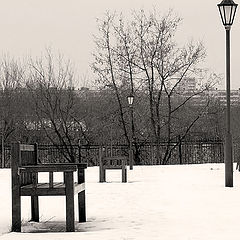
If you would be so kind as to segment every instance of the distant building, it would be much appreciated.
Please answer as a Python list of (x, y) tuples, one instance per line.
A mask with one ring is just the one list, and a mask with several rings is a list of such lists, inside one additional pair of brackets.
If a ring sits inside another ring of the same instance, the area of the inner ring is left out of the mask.
[[(190, 98), (191, 96), (191, 102), (195, 105), (205, 105), (208, 99), (211, 98), (211, 100), (217, 102), (222, 105), (226, 105), (226, 90), (219, 89), (215, 88), (212, 88), (203, 92), (198, 94), (199, 91), (197, 82), (196, 78), (191, 77), (193, 78), (188, 78), (184, 79), (181, 83), (180, 82), (175, 90), (179, 97), (180, 96), (184, 98)], [(95, 90), (84, 87), (81, 88), (75, 91), (78, 96), (84, 97), (87, 99), (94, 97), (99, 97), (109, 93), (109, 88), (101, 90)], [(240, 105), (240, 88), (237, 90), (231, 90), (230, 94), (231, 98), (231, 105)], [(102, 93), (105, 92), (105, 94)]]
[[(188, 97), (193, 96), (192, 99), (196, 105), (204, 105), (204, 104), (209, 97), (214, 101), (217, 102), (222, 105), (226, 105), (226, 90), (222, 90), (215, 88), (209, 89), (208, 91), (204, 91), (203, 93), (195, 95), (193, 94), (198, 92), (197, 86), (197, 82), (195, 78), (187, 78), (178, 85), (177, 91), (181, 92), (183, 97)], [(231, 105), (237, 106), (236, 105), (240, 104), (240, 88), (237, 90), (231, 90), (230, 93), (231, 101)]]
[(197, 88), (197, 82), (195, 78), (189, 78), (191, 77), (187, 78), (186, 78), (178, 84), (177, 89), (177, 91), (182, 92), (192, 92), (196, 90)]

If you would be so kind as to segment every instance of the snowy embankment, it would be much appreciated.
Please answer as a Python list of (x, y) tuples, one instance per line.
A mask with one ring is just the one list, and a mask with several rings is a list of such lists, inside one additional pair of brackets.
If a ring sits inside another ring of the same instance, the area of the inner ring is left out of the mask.
[(17, 239), (21, 240), (44, 239), (72, 240), (77, 239), (89, 240), (96, 239), (114, 239), (118, 240), (123, 239), (149, 240), (153, 239), (170, 240), (204, 240), (208, 239), (227, 240), (239, 240), (240, 200), (240, 172), (234, 170), (234, 188), (224, 188), (224, 164), (205, 164), (203, 165), (147, 166), (134, 167), (134, 171), (128, 171), (128, 183), (121, 183), (121, 171), (107, 170), (107, 183), (98, 183), (98, 167), (88, 168), (86, 174), (87, 188), (87, 223), (77, 224), (77, 232), (73, 233), (60, 232), (65, 230), (65, 202), (64, 197), (40, 197), (40, 209), (41, 223), (37, 224), (27, 222), (30, 216), (30, 200), (27, 196), (22, 198), (23, 233), (9, 233), (11, 222), (11, 213), (10, 170), (0, 170), (0, 197), (1, 201), (0, 210), (0, 240)]

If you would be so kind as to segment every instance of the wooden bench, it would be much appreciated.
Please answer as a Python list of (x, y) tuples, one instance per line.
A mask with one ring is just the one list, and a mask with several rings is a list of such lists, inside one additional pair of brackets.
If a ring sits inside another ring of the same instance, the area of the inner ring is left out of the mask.
[(127, 157), (125, 156), (111, 156), (107, 157), (103, 156), (102, 150), (100, 150), (99, 157), (99, 182), (106, 182), (106, 171), (107, 169), (118, 170), (122, 170), (122, 182), (127, 182)]
[[(39, 222), (39, 196), (66, 196), (66, 231), (71, 232), (75, 231), (74, 216), (74, 194), (78, 194), (79, 222), (86, 222), (85, 189), (85, 168), (87, 168), (87, 164), (72, 164), (68, 163), (58, 164), (38, 164), (38, 151), (37, 144), (31, 145), (26, 145), (18, 143), (14, 143), (11, 147), (11, 165), (12, 187), (12, 231), (17, 232), (21, 232), (21, 196), (31, 196), (31, 220), (34, 221)], [(49, 172), (49, 182), (45, 183), (38, 183), (38, 172)], [(64, 181), (57, 183), (53, 181), (53, 176), (54, 172), (63, 172), (63, 177)], [(74, 182), (74, 174), (77, 170), (77, 183)]]

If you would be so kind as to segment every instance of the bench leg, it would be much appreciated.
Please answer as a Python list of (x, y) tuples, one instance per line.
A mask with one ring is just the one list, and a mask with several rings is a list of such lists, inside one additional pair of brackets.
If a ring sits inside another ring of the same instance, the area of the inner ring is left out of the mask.
[(11, 154), (12, 158), (11, 163), (11, 167), (12, 187), (12, 231), (15, 232), (21, 232), (21, 205), (20, 186), (20, 177), (18, 173), (18, 169), (19, 165), (18, 166), (20, 156), (20, 152), (19, 143), (16, 143), (12, 145)]
[(75, 221), (74, 214), (74, 188), (73, 183), (74, 185), (73, 178), (73, 172), (66, 172), (65, 175), (66, 194), (66, 231), (69, 232), (74, 232), (75, 230), (74, 219)]
[(21, 198), (18, 190), (17, 193), (13, 191), (12, 194), (12, 231), (15, 232), (21, 232)]
[(103, 174), (103, 181), (106, 182), (106, 169), (104, 167)]
[(106, 169), (104, 167), (100, 166), (99, 169), (99, 173), (100, 177), (99, 182), (106, 182)]
[(79, 218), (79, 222), (86, 222), (86, 209), (85, 194), (85, 190), (79, 193), (78, 194), (78, 202)]
[(127, 181), (127, 170), (128, 169), (124, 168), (122, 170), (122, 182), (126, 183)]
[(39, 201), (38, 196), (31, 196), (31, 214), (32, 218), (31, 216), (31, 221), (39, 222)]

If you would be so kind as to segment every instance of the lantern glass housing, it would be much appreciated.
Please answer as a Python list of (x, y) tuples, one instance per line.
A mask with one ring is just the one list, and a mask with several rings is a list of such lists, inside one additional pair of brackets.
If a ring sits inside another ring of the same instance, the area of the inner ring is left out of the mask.
[(232, 0), (224, 0), (219, 4), (217, 5), (219, 9), (219, 10), (223, 25), (225, 26), (229, 26), (230, 27), (233, 23), (236, 11), (238, 4), (234, 3), (234, 1)]
[(131, 106), (132, 105), (134, 100), (134, 96), (132, 94), (127, 97), (128, 101), (128, 104)]

